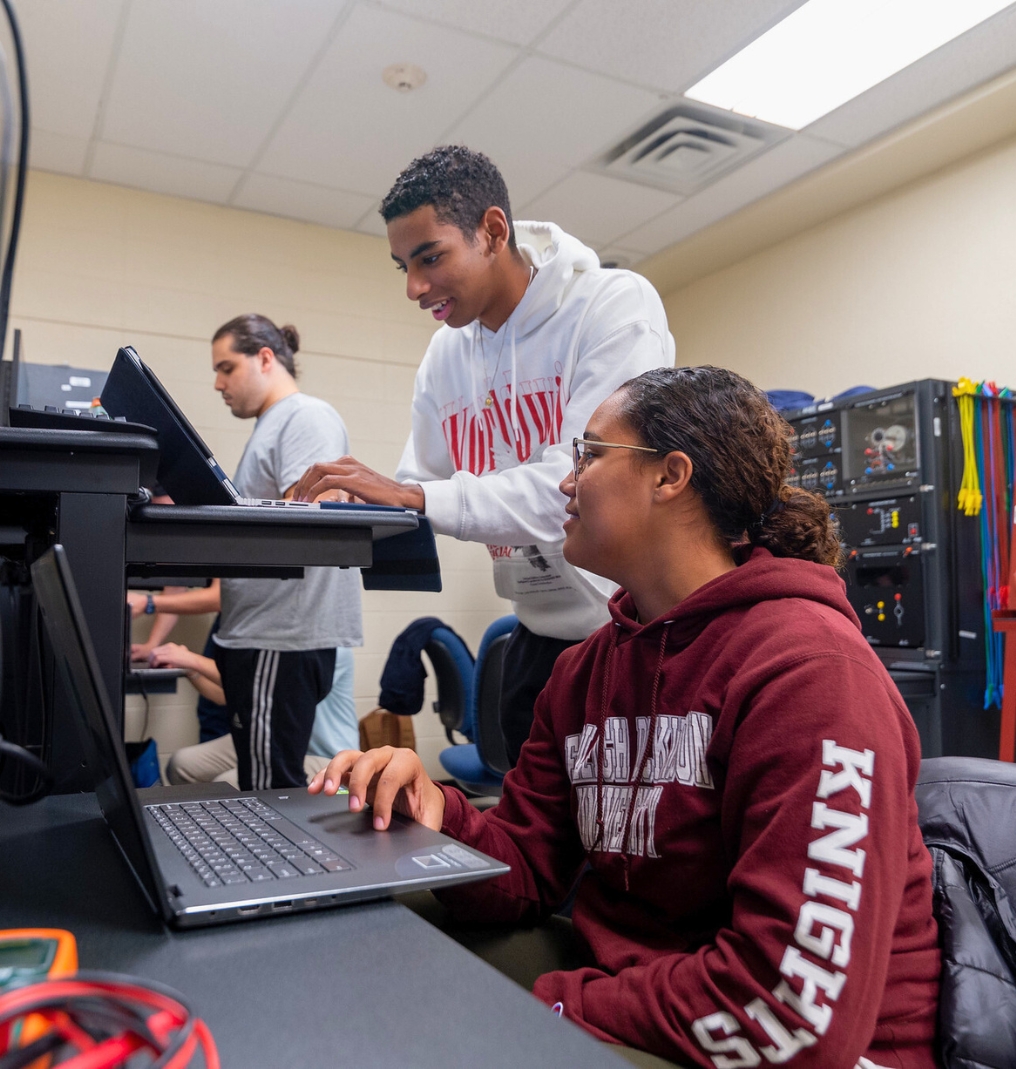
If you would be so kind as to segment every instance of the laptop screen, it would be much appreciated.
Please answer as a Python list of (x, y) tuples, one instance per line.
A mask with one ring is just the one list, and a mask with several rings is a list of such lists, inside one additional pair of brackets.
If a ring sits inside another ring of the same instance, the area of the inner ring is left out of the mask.
[(230, 505), (235, 503), (239, 495), (203, 440), (154, 373), (143, 363), (134, 349), (128, 346), (118, 351), (101, 394), (102, 405), (110, 415), (156, 428), (160, 449), (158, 481), (178, 505)]
[(116, 841), (155, 910), (169, 917), (155, 875), (156, 867), (150, 844), (141, 830), (143, 818), (131, 779), (123, 747), (117, 738), (108, 698), (63, 547), (56, 544), (31, 566), (33, 585), (57, 662), (73, 704), (73, 718), (79, 727), (85, 759), (91, 771), (100, 808)]

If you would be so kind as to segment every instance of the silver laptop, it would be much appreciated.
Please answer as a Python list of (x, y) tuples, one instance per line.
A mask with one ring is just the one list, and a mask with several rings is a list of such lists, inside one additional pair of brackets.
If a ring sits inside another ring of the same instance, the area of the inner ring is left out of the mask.
[(58, 663), (62, 670), (81, 730), (85, 758), (92, 771), (99, 805), (115, 840), (153, 909), (173, 926), (190, 927), (319, 908), (384, 897), (397, 892), (435, 888), (507, 874), (510, 867), (396, 814), (388, 832), (375, 832), (370, 812), (349, 813), (346, 796), (314, 797), (301, 788), (227, 794), (213, 784), (205, 797), (180, 789), (185, 800), (176, 802), (173, 788), (157, 790), (155, 798), (142, 797), (133, 787), (121, 740), (117, 739), (112, 712), (63, 547), (56, 545), (31, 565), (33, 584)]

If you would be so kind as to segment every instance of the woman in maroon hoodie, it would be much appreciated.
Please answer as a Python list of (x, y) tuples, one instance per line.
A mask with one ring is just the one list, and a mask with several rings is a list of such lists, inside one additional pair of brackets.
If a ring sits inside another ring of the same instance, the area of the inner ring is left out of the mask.
[(512, 864), (508, 876), (443, 892), (440, 899), (462, 919), (536, 924), (559, 908), (581, 873), (571, 917), (588, 966), (542, 974), (533, 993), (599, 1038), (690, 1065), (721, 1069), (777, 1064), (825, 1069), (932, 1069), (940, 960), (931, 903), (930, 858), (920, 837), (913, 791), (921, 755), (915, 726), (893, 683), (864, 640), (835, 568), (841, 550), (825, 499), (788, 485), (789, 429), (758, 389), (730, 371), (708, 368), (656, 369), (628, 382), (597, 409), (575, 448), (575, 472), (563, 482), (567, 560), (617, 581), (610, 624), (562, 655), (537, 705), (533, 730), (497, 807), (481, 814), (456, 790), (432, 783), (412, 750), (340, 753), (309, 787), (330, 793), (347, 783), (351, 810), (373, 803), (375, 828), (386, 829), (392, 808)]

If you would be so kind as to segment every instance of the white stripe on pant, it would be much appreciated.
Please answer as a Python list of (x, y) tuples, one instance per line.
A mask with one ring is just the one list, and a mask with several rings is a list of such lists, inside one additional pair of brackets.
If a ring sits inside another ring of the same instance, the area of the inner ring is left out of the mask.
[(270, 787), (272, 778), (271, 759), (271, 713), (280, 652), (272, 650), (260, 650), (258, 655), (253, 684), (250, 733), (251, 782), (254, 789), (266, 789)]

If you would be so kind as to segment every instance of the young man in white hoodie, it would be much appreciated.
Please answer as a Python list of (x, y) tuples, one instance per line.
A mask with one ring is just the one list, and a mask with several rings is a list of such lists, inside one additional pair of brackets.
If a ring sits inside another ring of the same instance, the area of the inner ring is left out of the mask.
[(674, 345), (659, 296), (647, 280), (629, 271), (601, 269), (596, 253), (551, 223), (528, 222), (513, 224), (506, 185), (488, 157), (459, 146), (445, 146), (411, 162), (381, 204), (394, 262), (407, 275), (407, 295), (443, 325), (432, 338), (415, 380), (411, 435), (393, 480), (349, 457), (310, 468), (296, 487), (296, 497), (308, 500), (327, 490), (340, 490), (371, 503), (410, 506), (426, 514), (436, 532), (487, 544), (493, 561), (496, 591), (511, 602), (519, 620), (505, 653), (500, 722), (513, 765), (531, 727), (533, 704), (561, 651), (608, 621), (606, 603), (614, 585), (570, 565), (562, 557), (564, 501), (557, 487), (572, 465), (572, 440), (581, 436), (591, 412), (623, 382), (649, 369), (674, 364)]

